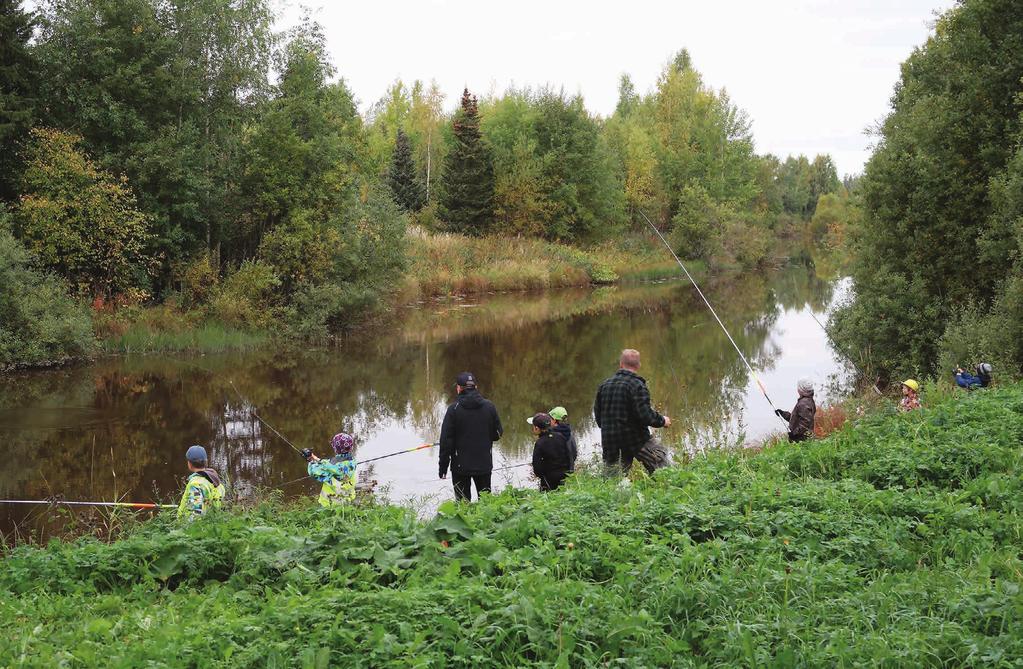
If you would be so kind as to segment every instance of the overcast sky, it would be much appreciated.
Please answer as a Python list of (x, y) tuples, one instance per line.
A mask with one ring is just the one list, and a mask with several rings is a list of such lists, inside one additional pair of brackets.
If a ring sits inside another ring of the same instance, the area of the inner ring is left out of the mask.
[[(831, 153), (841, 174), (860, 172), (870, 153), (871, 138), (863, 132), (883, 117), (902, 61), (925, 40), (938, 12), (952, 6), (952, 0), (751, 0), (677, 1), (527, 0), (499, 2), (460, 0), (371, 0), (363, 2), (306, 2), (324, 27), (335, 64), (365, 110), (398, 76), (405, 81), (435, 79), (446, 96), (445, 108), (454, 108), (464, 85), (475, 93), (502, 92), (510, 85), (563, 87), (568, 93), (582, 93), (590, 111), (607, 116), (615, 109), (619, 76), (628, 72), (641, 93), (651, 90), (664, 64), (681, 48), (688, 48), (707, 85), (726, 88), (735, 103), (750, 114), (758, 152), (778, 155)], [(295, 20), (300, 10), (290, 5), (280, 16), (284, 23)]]

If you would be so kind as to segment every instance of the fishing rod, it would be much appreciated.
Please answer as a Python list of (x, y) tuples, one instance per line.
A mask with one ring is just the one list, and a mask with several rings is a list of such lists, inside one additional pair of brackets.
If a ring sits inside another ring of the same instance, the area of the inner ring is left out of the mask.
[[(432, 447), (438, 444), (435, 443), (427, 443), (416, 447), (379, 456), (363, 460), (356, 461), (355, 465), (359, 465), (416, 451)], [(311, 478), (310, 474), (279, 485), (280, 488)]]
[(662, 242), (669, 252), (679, 265), (715, 319), (743, 362), (771, 407), (777, 414), (777, 410), (769, 396), (764, 385), (740, 349), (713, 307), (693, 277), (662, 234), (641, 209), (636, 208)]
[(416, 451), (435, 446), (437, 443), (427, 443), (416, 447), (368, 459), (364, 460), (360, 460), (355, 463), (358, 465), (399, 455)]
[(179, 505), (169, 504), (118, 502), (73, 501), (59, 500), (0, 500), (0, 504), (22, 504), (84, 506), (123, 507), (143, 509), (175, 508)]

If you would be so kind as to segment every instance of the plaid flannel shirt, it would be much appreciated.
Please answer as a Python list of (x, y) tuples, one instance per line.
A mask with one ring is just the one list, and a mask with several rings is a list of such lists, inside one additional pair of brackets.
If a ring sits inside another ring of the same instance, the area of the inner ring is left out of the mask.
[(648, 427), (664, 427), (664, 417), (653, 409), (645, 379), (632, 371), (620, 368), (615, 375), (602, 383), (598, 390), (593, 409), (596, 421), (601, 430), (601, 440), (605, 447), (616, 447), (620, 449), (636, 449), (651, 438)]

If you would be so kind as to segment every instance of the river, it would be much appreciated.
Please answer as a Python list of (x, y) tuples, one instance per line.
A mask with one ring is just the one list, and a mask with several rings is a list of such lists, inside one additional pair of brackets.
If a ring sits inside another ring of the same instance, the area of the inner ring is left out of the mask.
[[(91, 365), (0, 377), (0, 450), (5, 462), (0, 479), (0, 498), (89, 500), (176, 501), (185, 473), (184, 450), (193, 442), (207, 446), (213, 466), (228, 476), (234, 497), (252, 500), (277, 487), (286, 496), (313, 495), (318, 487), (307, 480), (291, 483), (305, 474), (305, 461), (254, 418), (253, 409), (291, 441), (328, 455), (330, 436), (343, 429), (356, 435), (360, 460), (435, 441), (457, 372), (470, 369), (477, 377), (483, 394), (496, 402), (506, 433), (495, 450), (495, 466), (517, 465), (530, 459), (532, 439), (525, 417), (557, 405), (565, 406), (579, 438), (582, 459), (599, 452), (599, 436), (590, 411), (598, 383), (615, 371), (618, 352), (626, 347), (639, 349), (655, 406), (674, 420), (663, 440), (685, 450), (752, 443), (784, 428), (724, 335), (689, 283), (673, 282), (435, 301), (403, 308), (385, 332), (353, 337), (340, 347), (308, 351), (268, 349), (232, 354), (196, 356), (153, 355), (104, 358)], [(814, 379), (819, 405), (837, 393), (849, 375), (817, 322), (846, 289), (847, 281), (819, 279), (808, 261), (775, 270), (707, 284), (705, 291), (777, 405), (791, 410), (799, 377)], [(451, 497), (450, 482), (438, 480), (435, 447), (379, 461), (365, 468), (389, 499), (427, 507)], [(1, 506), (0, 531), (52, 531), (47, 507)], [(530, 485), (527, 466), (495, 471), (495, 487)]]

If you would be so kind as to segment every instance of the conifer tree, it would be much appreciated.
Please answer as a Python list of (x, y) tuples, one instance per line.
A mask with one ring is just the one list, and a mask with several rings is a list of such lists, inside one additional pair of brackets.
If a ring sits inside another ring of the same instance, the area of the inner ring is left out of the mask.
[(399, 206), (406, 211), (412, 213), (419, 211), (425, 205), (425, 196), (423, 187), (417, 175), (411, 144), (408, 137), (403, 130), (398, 129), (387, 178), (388, 184), (393, 194), (394, 199)]
[(29, 49), (28, 43), (32, 36), (34, 17), (20, 8), (21, 0), (0, 0), (0, 201), (10, 201), (16, 198), (15, 182), (20, 171), (19, 160), (20, 142), (25, 139), (32, 124), (35, 92), (38, 79), (38, 70), (35, 59)]
[(491, 152), (482, 140), (477, 101), (465, 88), (461, 102), (461, 108), (456, 114), (453, 124), (453, 143), (445, 160), (442, 182), (441, 215), (451, 231), (477, 235), (485, 233), (492, 224), (494, 216), (495, 173)]

